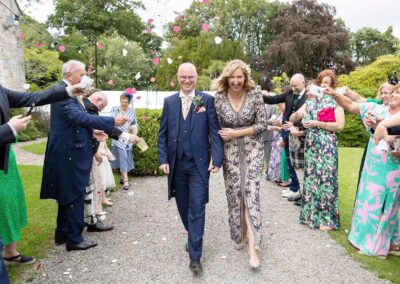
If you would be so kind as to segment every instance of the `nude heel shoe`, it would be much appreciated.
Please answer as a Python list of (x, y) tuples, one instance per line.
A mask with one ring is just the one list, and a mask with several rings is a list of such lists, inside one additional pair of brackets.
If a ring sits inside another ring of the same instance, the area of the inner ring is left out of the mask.
[(249, 261), (249, 265), (254, 269), (258, 269), (260, 266), (260, 260), (257, 254), (253, 254), (255, 255), (250, 255)]

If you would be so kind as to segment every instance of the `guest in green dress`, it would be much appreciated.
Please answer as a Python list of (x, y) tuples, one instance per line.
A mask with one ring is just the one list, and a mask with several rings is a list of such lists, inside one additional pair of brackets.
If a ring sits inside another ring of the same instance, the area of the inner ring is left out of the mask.
[[(338, 106), (332, 97), (324, 95), (319, 98), (314, 96), (306, 100), (306, 103), (296, 112), (291, 116), (290, 121), (294, 122), (303, 117), (307, 114), (306, 119), (303, 120), (303, 124), (307, 131), (305, 143), (304, 164), (304, 182), (301, 194), (300, 223), (307, 225), (311, 228), (318, 228), (321, 230), (326, 230), (339, 229), (340, 225), (338, 203), (338, 140), (335, 132), (341, 131), (344, 126), (344, 111), (342, 107)], [(337, 78), (335, 73), (331, 70), (325, 70), (320, 72), (316, 80), (317, 85), (323, 88), (334, 88), (337, 84)], [(326, 112), (331, 111), (331, 117), (322, 117), (321, 112)]]
[(20, 230), (27, 225), (27, 214), (24, 190), (20, 175), (17, 168), (16, 159), (11, 147), (10, 148), (9, 165), (8, 174), (4, 174), (4, 172), (0, 169), (0, 200), (3, 200), (0, 203), (0, 235), (4, 243), (4, 249), (3, 256), (6, 265), (14, 265), (29, 264), (35, 262), (34, 258), (21, 255), (17, 250), (17, 242), (21, 237)]
[[(368, 149), (357, 193), (353, 214), (351, 229), (348, 238), (352, 245), (358, 249), (361, 254), (385, 257), (390, 253), (398, 253), (399, 249), (400, 241), (399, 221), (398, 214), (400, 199), (400, 172), (399, 168), (400, 162), (398, 158), (392, 156), (389, 149), (383, 149), (375, 143), (372, 134), (368, 144)], [(400, 84), (394, 87), (393, 91), (389, 96), (389, 101), (388, 106), (371, 103), (356, 103), (345, 97), (339, 95), (333, 91), (329, 91), (333, 98), (348, 112), (360, 115), (366, 126), (373, 124), (370, 114), (385, 119), (395, 114), (400, 112)]]

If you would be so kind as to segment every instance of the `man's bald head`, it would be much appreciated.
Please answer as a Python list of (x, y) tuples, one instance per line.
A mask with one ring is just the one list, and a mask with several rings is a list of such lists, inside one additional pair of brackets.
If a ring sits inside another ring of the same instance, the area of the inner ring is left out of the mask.
[(180, 65), (178, 69), (177, 75), (180, 88), (183, 93), (187, 95), (191, 93), (195, 88), (197, 83), (197, 74), (196, 67), (191, 63), (187, 62)]
[(108, 99), (107, 98), (103, 92), (94, 92), (89, 98), (90, 101), (97, 107), (99, 111), (101, 111), (106, 107), (108, 103)]
[(305, 88), (305, 78), (303, 74), (297, 73), (292, 76), (290, 80), (290, 85), (292, 90), (294, 94), (298, 94), (302, 92)]

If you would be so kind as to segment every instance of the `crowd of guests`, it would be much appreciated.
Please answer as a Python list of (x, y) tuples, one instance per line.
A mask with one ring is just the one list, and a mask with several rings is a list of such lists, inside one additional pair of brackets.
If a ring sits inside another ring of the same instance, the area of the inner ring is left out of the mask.
[[(226, 192), (230, 235), (236, 249), (248, 248), (249, 264), (253, 269), (261, 266), (258, 251), (263, 242), (262, 213), (259, 194), (262, 176), (265, 169), (266, 179), (276, 183), (284, 188), (282, 196), (300, 207), (299, 222), (311, 228), (324, 231), (340, 229), (338, 198), (338, 134), (345, 126), (344, 111), (359, 115), (370, 136), (361, 167), (349, 240), (362, 254), (386, 257), (389, 253), (400, 254), (399, 206), (400, 198), (399, 148), (400, 142), (390, 135), (399, 135), (399, 128), (386, 128), (399, 124), (400, 96), (400, 85), (383, 84), (379, 89), (377, 99), (371, 101), (346, 88), (337, 88), (338, 80), (334, 70), (321, 71), (313, 82), (323, 90), (323, 96), (311, 92), (303, 74), (294, 74), (279, 96), (263, 90), (252, 81), (250, 68), (241, 60), (233, 60), (226, 65), (221, 74), (213, 83), (214, 97), (196, 90), (197, 76), (196, 67), (190, 63), (180, 64), (177, 74), (180, 91), (165, 99), (158, 137), (158, 157), (161, 171), (168, 176), (168, 198), (175, 198), (182, 222), (188, 233), (186, 249), (190, 260), (189, 267), (195, 274), (203, 271), (201, 260), (210, 171), (216, 174), (222, 166)], [(14, 117), (8, 120), (8, 108), (51, 103), (51, 124), (44, 164), (41, 197), (55, 199), (58, 204), (57, 227), (55, 233), (55, 244), (60, 245), (65, 243), (67, 251), (93, 248), (97, 244), (82, 237), (85, 220), (89, 233), (113, 230), (112, 226), (104, 222), (105, 213), (102, 207), (114, 205), (106, 196), (106, 190), (115, 186), (112, 169), (119, 169), (122, 189), (129, 190), (128, 172), (133, 169), (132, 145), (140, 142), (137, 134), (139, 127), (134, 109), (130, 106), (132, 94), (125, 92), (120, 96), (120, 106), (113, 108), (109, 117), (98, 115), (107, 105), (107, 97), (99, 90), (90, 91), (84, 86), (85, 66), (80, 62), (71, 60), (63, 65), (63, 81), (56, 88), (40, 93), (19, 93), (0, 87), (0, 99), (4, 101), (6, 112), (2, 108), (1, 125), (1, 156), (0, 189), (1, 199), (8, 202), (0, 202), (0, 235), (5, 245), (3, 257), (7, 264), (25, 264), (34, 262), (34, 258), (21, 255), (15, 246), (20, 237), (20, 229), (26, 225), (26, 210), (23, 186), (10, 144), (16, 140), (18, 132), (25, 128), (31, 117)], [(107, 149), (106, 138), (112, 138), (112, 149)]]

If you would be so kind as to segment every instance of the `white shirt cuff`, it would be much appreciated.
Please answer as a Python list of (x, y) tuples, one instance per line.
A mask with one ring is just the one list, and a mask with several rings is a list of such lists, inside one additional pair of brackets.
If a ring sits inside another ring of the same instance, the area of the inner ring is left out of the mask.
[(73, 97), (72, 91), (71, 90), (71, 86), (67, 86), (66, 89), (66, 93), (67, 91), (68, 96)]
[(12, 126), (10, 122), (8, 122), (8, 124), (12, 131), (14, 135), (14, 137), (17, 137), (18, 134), (14, 127)]

